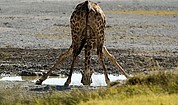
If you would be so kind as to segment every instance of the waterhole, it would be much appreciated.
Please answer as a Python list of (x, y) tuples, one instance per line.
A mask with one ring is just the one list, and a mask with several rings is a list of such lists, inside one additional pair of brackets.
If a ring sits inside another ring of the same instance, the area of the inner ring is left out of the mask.
[[(0, 81), (13, 81), (11, 82), (27, 81), (33, 82), (35, 83), (37, 79), (41, 78), (37, 76), (1, 76), (0, 79)], [(64, 84), (67, 79), (67, 77), (62, 75), (60, 76), (51, 76), (44, 81), (43, 82), (42, 84), (51, 85), (64, 85)], [(107, 83), (106, 85), (104, 74), (97, 74), (99, 73), (95, 74), (95, 72), (92, 76), (92, 81), (91, 86), (107, 86)], [(82, 75), (79, 73), (75, 73), (72, 75), (72, 79), (70, 85), (80, 86), (82, 85), (81, 81)], [(112, 80), (112, 82), (115, 81), (119, 80), (123, 81), (121, 80), (126, 80), (126, 77), (123, 75), (117, 75), (109, 74), (108, 76), (111, 82)]]

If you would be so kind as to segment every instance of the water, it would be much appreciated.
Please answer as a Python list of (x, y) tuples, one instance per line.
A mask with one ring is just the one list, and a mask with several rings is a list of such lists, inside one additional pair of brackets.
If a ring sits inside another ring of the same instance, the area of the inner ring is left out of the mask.
[(12, 77), (2, 77), (0, 80), (1, 81), (23, 81), (21, 76), (16, 76)]
[[(0, 80), (1, 81), (15, 81), (13, 82), (18, 81), (30, 81), (35, 83), (36, 81), (39, 77), (31, 77), (25, 76), (27, 77), (15, 76), (14, 77), (12, 76), (8, 77), (2, 77)], [(50, 77), (44, 81), (43, 80), (43, 84), (50, 85), (64, 85), (64, 84), (67, 79), (67, 77)], [(92, 82), (91, 86), (107, 86), (107, 83), (106, 85), (104, 74), (93, 74), (92, 77)], [(71, 84), (70, 85), (80, 86), (82, 85), (81, 81), (82, 75), (78, 73), (74, 73), (72, 76)], [(114, 82), (112, 81), (122, 80), (126, 80), (126, 77), (123, 75), (116, 76), (114, 75), (109, 74), (111, 75), (108, 75), (110, 80), (110, 81)]]

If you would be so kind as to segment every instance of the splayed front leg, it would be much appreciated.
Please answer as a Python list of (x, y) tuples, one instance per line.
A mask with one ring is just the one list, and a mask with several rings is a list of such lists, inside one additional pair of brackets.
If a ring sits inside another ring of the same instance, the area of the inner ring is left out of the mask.
[(43, 76), (38, 80), (37, 80), (35, 84), (37, 85), (41, 85), (43, 81), (47, 79), (47, 78), (57, 66), (61, 64), (64, 60), (72, 54), (73, 50), (73, 49), (71, 46), (65, 53), (60, 56), (59, 57), (57, 61), (49, 71), (45, 74), (43, 74)]
[(46, 74), (42, 74), (44, 75), (38, 80), (37, 80), (35, 84), (37, 85), (41, 85), (43, 81), (47, 79), (47, 77), (51, 74), (52, 70), (53, 69), (49, 70)]
[(119, 71), (128, 78), (130, 77), (129, 74), (127, 74), (123, 68), (118, 64), (114, 56), (111, 54), (109, 52), (106, 48), (105, 45), (102, 50), (102, 51), (104, 55), (104, 56), (108, 57), (108, 59), (112, 62), (110, 63), (114, 64)]

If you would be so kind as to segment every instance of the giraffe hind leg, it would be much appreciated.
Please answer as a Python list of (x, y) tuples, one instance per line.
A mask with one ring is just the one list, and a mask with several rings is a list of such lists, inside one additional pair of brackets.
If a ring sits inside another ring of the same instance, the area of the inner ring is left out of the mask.
[(64, 82), (64, 86), (69, 86), (70, 82), (71, 84), (71, 79), (73, 71), (74, 64), (76, 60), (77, 56), (73, 56), (73, 58), (70, 70), (68, 77), (65, 83)]
[(69, 86), (70, 82), (71, 84), (71, 79), (73, 71), (74, 64), (78, 55), (79, 55), (84, 46), (86, 42), (86, 41), (84, 38), (79, 45), (75, 44), (74, 43), (73, 57), (73, 58), (70, 70), (68, 77), (64, 85), (65, 86)]
[(107, 70), (104, 63), (103, 56), (102, 49), (101, 49), (97, 51), (100, 63), (103, 68), (105, 77), (106, 84), (109, 86), (110, 82), (110, 80), (107, 73)]
[(35, 84), (37, 85), (41, 85), (43, 81), (47, 79), (47, 78), (56, 67), (62, 63), (65, 59), (71, 55), (72, 55), (73, 49), (71, 46), (65, 53), (59, 56), (57, 61), (56, 62), (49, 71), (45, 74), (43, 74), (43, 76), (38, 80), (37, 80)]
[(104, 55), (104, 56), (108, 57), (108, 59), (112, 62), (110, 63), (114, 64), (119, 71), (128, 78), (129, 77), (130, 77), (125, 71), (117, 62), (114, 56), (111, 54), (109, 52), (106, 48), (105, 45), (102, 50), (102, 51)]

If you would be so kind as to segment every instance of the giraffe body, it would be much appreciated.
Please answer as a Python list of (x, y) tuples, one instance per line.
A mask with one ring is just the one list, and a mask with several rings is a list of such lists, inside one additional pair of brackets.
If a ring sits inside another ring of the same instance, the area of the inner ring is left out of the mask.
[(77, 5), (76, 8), (72, 14), (70, 21), (71, 27), (72, 39), (72, 43), (73, 49), (80, 50), (78, 51), (73, 51), (74, 54), (81, 51), (81, 50), (84, 45), (85, 49), (85, 69), (83, 73), (82, 80), (81, 82), (85, 85), (89, 85), (91, 82), (91, 74), (92, 74), (90, 66), (91, 51), (97, 49), (97, 53), (102, 52), (102, 48), (104, 41), (104, 34), (105, 20), (105, 16), (98, 4), (92, 2), (86, 1), (82, 3)]
[(68, 86), (70, 83), (74, 65), (75, 62), (77, 57), (80, 53), (83, 48), (85, 48), (85, 69), (82, 74), (82, 78), (81, 82), (85, 85), (90, 85), (92, 81), (91, 82), (91, 78), (92, 72), (90, 67), (91, 51), (95, 50), (97, 53), (100, 62), (102, 67), (103, 67), (105, 78), (106, 83), (109, 84), (109, 80), (106, 69), (105, 64), (104, 66), (103, 56), (105, 56), (115, 65), (117, 69), (121, 72), (127, 77), (128, 77), (128, 75), (117, 62), (115, 58), (108, 51), (104, 45), (104, 32), (106, 21), (105, 16), (102, 10), (98, 4), (87, 0), (87, 1), (81, 3), (77, 5), (70, 19), (71, 32), (72, 36), (72, 44), (68, 50), (64, 54), (60, 55), (58, 59), (51, 69), (36, 82), (36, 84), (40, 84), (49, 76), (53, 69), (54, 69), (62, 63), (65, 59), (71, 55), (73, 56), (70, 72), (68, 76), (68, 78), (64, 85)]

